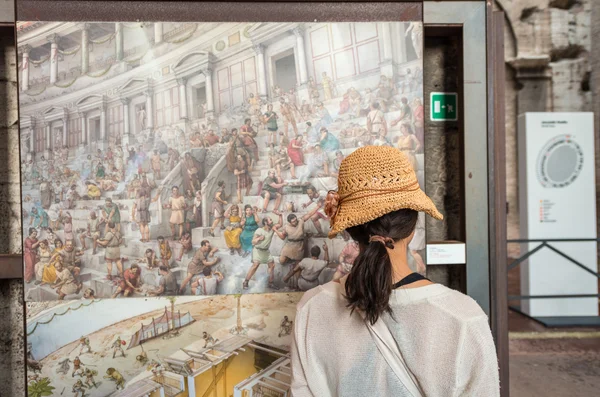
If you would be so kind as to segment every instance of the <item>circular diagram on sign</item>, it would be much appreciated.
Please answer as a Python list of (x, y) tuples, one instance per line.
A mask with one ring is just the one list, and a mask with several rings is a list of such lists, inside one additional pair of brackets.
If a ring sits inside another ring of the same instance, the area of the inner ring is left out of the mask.
[(557, 136), (548, 141), (540, 151), (537, 162), (537, 176), (542, 186), (549, 188), (563, 188), (574, 182), (577, 178), (583, 166), (584, 159), (582, 150), (578, 143), (573, 139), (573, 136), (565, 134)]

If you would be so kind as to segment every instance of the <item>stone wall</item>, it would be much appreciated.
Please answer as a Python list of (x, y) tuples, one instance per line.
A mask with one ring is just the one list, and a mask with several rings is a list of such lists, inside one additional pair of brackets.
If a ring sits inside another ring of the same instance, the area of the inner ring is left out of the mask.
[[(0, 253), (22, 253), (21, 228), (18, 133), (16, 58), (14, 38), (10, 29), (0, 27), (0, 162)], [(23, 295), (23, 279), (16, 280), (0, 280), (0, 346), (0, 396), (25, 396), (24, 314)]]

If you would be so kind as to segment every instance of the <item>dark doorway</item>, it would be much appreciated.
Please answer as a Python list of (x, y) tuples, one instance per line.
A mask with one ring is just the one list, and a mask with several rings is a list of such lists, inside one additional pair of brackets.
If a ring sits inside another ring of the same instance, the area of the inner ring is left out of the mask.
[(192, 87), (192, 94), (193, 118), (197, 119), (205, 117), (204, 110), (204, 105), (206, 102), (206, 86), (202, 85)]
[(100, 123), (100, 119), (98, 118), (94, 118), (89, 120), (90, 134), (90, 142), (95, 142), (99, 141), (100, 137), (100, 128), (101, 130)]
[(275, 75), (274, 83), (279, 86), (282, 90), (287, 91), (291, 89), (296, 87), (297, 82), (296, 71), (296, 65), (295, 58), (293, 52), (290, 54), (282, 57), (274, 61)]
[(56, 150), (62, 148), (63, 146), (63, 127), (61, 126), (59, 127), (54, 127), (51, 134), (52, 138), (52, 150)]

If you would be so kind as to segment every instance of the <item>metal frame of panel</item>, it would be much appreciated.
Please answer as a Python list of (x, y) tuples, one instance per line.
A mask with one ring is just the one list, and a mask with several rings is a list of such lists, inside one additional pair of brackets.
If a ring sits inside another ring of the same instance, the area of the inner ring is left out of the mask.
[[(505, 130), (505, 72), (504, 49), (504, 13), (500, 11), (493, 11), (492, 4), (487, 6), (488, 76), (488, 156), (489, 172), (488, 187), (489, 191), (490, 253), (490, 315), (500, 368), (500, 385), (509, 385), (508, 296), (507, 235), (506, 184), (506, 153)], [(508, 397), (510, 387), (502, 387), (501, 392), (501, 397)]]
[(488, 203), (488, 167), (487, 112), (487, 99), (486, 28), (486, 3), (465, 1), (441, 2), (425, 1), (423, 11), (425, 25), (449, 25), (462, 27), (463, 39), (463, 65), (462, 109), (464, 137), (464, 191), (467, 285), (467, 294), (477, 301), (488, 316), (490, 312), (490, 271)]
[(260, 1), (256, 2), (246, 1), (235, 2), (163, 0), (147, 1), (82, 0), (16, 0), (16, 20), (83, 21), (160, 21), (247, 22), (262, 22), (266, 19), (272, 22), (295, 22), (308, 21), (327, 22), (350, 21), (356, 22), (371, 21), (397, 21), (403, 19), (422, 17), (422, 3), (418, 0), (412, 0), (381, 2), (355, 1), (351, 5), (340, 0), (323, 2), (297, 1)]

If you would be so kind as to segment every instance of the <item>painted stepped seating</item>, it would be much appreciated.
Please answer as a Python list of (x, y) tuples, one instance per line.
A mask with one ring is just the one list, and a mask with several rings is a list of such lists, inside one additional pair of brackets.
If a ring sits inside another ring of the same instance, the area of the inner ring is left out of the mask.
[[(99, 218), (101, 214), (99, 207), (104, 206), (105, 200), (79, 200), (75, 206), (80, 209), (68, 210), (73, 218), (73, 224), (74, 230), (81, 229), (86, 229), (90, 211), (94, 210)], [(121, 231), (126, 238), (139, 238), (139, 234), (137, 225), (131, 218), (131, 211), (134, 204), (134, 200), (128, 199), (118, 199), (112, 201), (116, 205), (124, 205), (126, 208), (120, 208), (121, 226)], [(156, 223), (158, 218), (158, 211), (157, 204), (153, 203), (150, 208), (151, 219), (155, 222), (150, 224), (151, 237), (155, 238), (168, 232), (167, 236), (170, 232), (167, 225), (166, 230), (163, 224)], [(87, 241), (91, 243), (91, 238)], [(87, 209), (81, 208), (86, 206)]]
[[(158, 245), (155, 241), (151, 243), (140, 243), (137, 225), (129, 217), (135, 200), (130, 199), (114, 198), (115, 192), (103, 192), (101, 200), (77, 200), (76, 209), (68, 210), (73, 218), (73, 228), (76, 239), (75, 244), (80, 248), (77, 230), (86, 228), (90, 211), (94, 210), (100, 218), (99, 207), (104, 206), (106, 197), (111, 197), (116, 205), (122, 205), (126, 207), (120, 208), (121, 222), (121, 230), (127, 240), (127, 246), (121, 246), (122, 257), (129, 259), (124, 264), (124, 268), (128, 268), (132, 264), (143, 258), (146, 248), (153, 248), (157, 253)], [(104, 249), (99, 246), (97, 254), (92, 254), (92, 239), (87, 239), (88, 248), (82, 257), (82, 265), (79, 280), (84, 284), (79, 294), (68, 295), (67, 299), (81, 298), (84, 290), (88, 287), (94, 289), (97, 297), (110, 297), (118, 287), (113, 282), (106, 279), (106, 264), (104, 258)], [(49, 285), (37, 286), (32, 286), (28, 293), (31, 298), (37, 300), (52, 300), (58, 297), (57, 293)], [(155, 239), (160, 235), (170, 235), (169, 227), (157, 219), (158, 213), (157, 204), (153, 204), (150, 209), (152, 219), (159, 223), (150, 225), (151, 237)], [(154, 287), (158, 286), (159, 276), (156, 270), (151, 270), (144, 266), (140, 266), (142, 270), (142, 278), (147, 286)], [(24, 187), (24, 194), (28, 195), (33, 199), (24, 205), (29, 211), (34, 205), (35, 201), (39, 201), (40, 195), (34, 184)], [(185, 277), (185, 272), (183, 267), (178, 266), (172, 269), (179, 281)], [(179, 243), (172, 242), (171, 245), (174, 252), (174, 258), (178, 256), (181, 248)], [(55, 235), (64, 241), (64, 230), (56, 230)], [(186, 263), (191, 259), (190, 254), (185, 254), (182, 261)], [(113, 266), (113, 276), (117, 273), (116, 266)], [(163, 164), (163, 170), (168, 171), (167, 166)], [(28, 224), (24, 224), (24, 229), (28, 229)], [(133, 295), (144, 296), (137, 293)]]
[[(184, 256), (181, 262), (174, 261), (179, 256), (180, 243), (169, 241), (173, 251), (173, 270), (179, 282), (186, 276), (188, 263), (204, 238), (220, 249), (216, 254), (222, 261), (215, 267), (227, 276), (218, 288), (218, 294), (246, 292), (272, 292), (267, 286), (268, 273), (266, 265), (261, 265), (252, 280), (248, 290), (242, 290), (242, 283), (251, 264), (251, 257), (242, 258), (236, 254), (230, 255), (220, 229), (215, 230), (215, 238), (208, 234), (209, 227), (199, 227), (192, 230), (193, 250)], [(103, 197), (112, 197), (115, 203), (125, 204), (128, 209), (121, 209), (122, 231), (127, 239), (127, 247), (121, 247), (122, 256), (128, 258), (123, 267), (127, 268), (142, 258), (146, 249), (151, 248), (158, 252), (158, 242), (143, 243), (139, 242), (139, 232), (136, 225), (129, 219), (134, 200), (117, 198), (115, 192), (104, 192)], [(82, 259), (84, 264), (81, 270), (80, 279), (84, 285), (83, 290), (88, 287), (94, 288), (98, 297), (109, 297), (116, 289), (114, 283), (106, 279), (106, 266), (104, 258), (104, 249), (99, 248), (97, 254), (92, 255), (91, 240)], [(254, 183), (249, 196), (244, 197), (243, 204), (248, 204), (262, 208), (263, 200), (258, 194), (259, 184), (268, 176), (268, 147), (267, 130), (260, 129), (255, 139), (259, 146), (259, 159), (252, 173)], [(307, 251), (314, 245), (321, 247), (324, 243), (329, 246), (330, 260), (336, 260), (346, 243), (339, 235), (337, 239), (330, 240), (324, 237), (307, 237), (306, 247)], [(89, 209), (70, 210), (73, 217), (74, 230), (86, 227), (90, 209), (96, 210), (98, 206), (104, 205), (104, 199), (91, 201), (83, 200), (76, 204), (80, 207), (86, 205)], [(152, 204), (151, 211), (153, 224), (150, 225), (152, 239), (156, 239), (159, 235), (170, 236), (170, 229), (168, 224), (169, 210), (163, 210), (162, 219), (158, 219), (158, 211), (157, 204)], [(164, 163), (161, 168), (163, 179), (156, 181), (157, 185), (171, 186), (182, 184), (179, 165), (171, 170)], [(306, 194), (284, 194), (280, 209), (285, 209), (286, 201), (294, 201), (299, 208), (294, 213), (300, 217), (311, 210), (314, 204), (305, 209), (301, 208), (301, 204), (308, 201)], [(38, 300), (55, 300), (58, 294), (49, 286), (35, 286), (28, 292)], [(325, 104), (335, 119), (342, 119), (361, 126), (366, 126), (366, 117), (351, 118), (347, 115), (336, 117), (338, 106), (337, 99)], [(160, 277), (155, 269), (149, 269), (141, 263), (143, 281), (146, 286), (153, 287), (157, 286)], [(335, 186), (336, 178), (310, 178), (306, 181), (322, 191)], [(280, 280), (289, 272), (290, 265), (280, 265), (278, 255), (274, 255), (275, 263), (275, 281)], [(35, 183), (24, 184), (23, 194), (29, 194), (33, 200), (39, 200), (39, 192)], [(341, 138), (342, 152), (346, 155), (355, 150), (353, 138)], [(320, 282), (324, 283), (330, 280), (336, 270), (333, 264), (321, 273)], [(271, 248), (271, 253), (279, 253), (285, 242), (274, 236)], [(305, 223), (306, 233), (317, 234), (314, 226), (310, 220)], [(341, 127), (341, 123), (336, 121), (327, 128), (335, 134)], [(399, 115), (398, 111), (385, 113), (389, 123)], [(306, 129), (305, 122), (298, 119), (298, 131), (303, 134)], [(323, 231), (327, 232), (329, 228), (328, 221), (319, 220)], [(307, 166), (298, 166), (296, 170), (297, 176), (301, 176)], [(227, 127), (240, 127), (244, 122), (236, 120)], [(270, 212), (259, 217), (269, 216), (277, 223), (278, 217)], [(283, 171), (283, 178), (290, 183), (289, 171)], [(162, 194), (163, 202), (170, 194), (167, 188)], [(144, 166), (152, 175), (149, 158)], [(285, 290), (286, 286), (279, 281), (277, 286)], [(289, 212), (283, 212), (284, 225)], [(78, 296), (70, 295), (67, 299), (81, 297), (82, 291)], [(272, 210), (274, 200), (269, 203), (268, 210)], [(58, 237), (64, 237), (62, 230), (57, 232)], [(330, 161), (335, 157), (334, 153), (329, 153)], [(79, 161), (70, 156), (72, 164)], [(293, 129), (289, 130), (289, 136), (293, 136)], [(280, 108), (275, 102), (275, 112)], [(235, 198), (235, 188), (231, 193)], [(395, 131), (399, 127), (394, 127), (390, 130)], [(313, 126), (318, 121), (313, 119)], [(166, 155), (161, 156), (166, 161)], [(137, 293), (133, 296), (143, 296)]]
[[(310, 247), (317, 245), (322, 249), (323, 243), (327, 243), (330, 255), (330, 259), (337, 259), (342, 250), (347, 243), (344, 239), (340, 237), (333, 239), (329, 239), (324, 236), (317, 236), (311, 221), (305, 221), (305, 231), (312, 235), (306, 239), (306, 245), (307, 257)], [(210, 228), (196, 228), (192, 230), (194, 245), (198, 244), (203, 240), (209, 241), (213, 247), (219, 248), (219, 253), (229, 252), (229, 248), (226, 246), (222, 230), (218, 228), (214, 231), (215, 236), (213, 237), (208, 234)], [(277, 253), (281, 251), (285, 242), (276, 235), (274, 235), (270, 248), (270, 250), (274, 257), (278, 257)], [(277, 223), (277, 216), (270, 214), (268, 215)], [(290, 213), (284, 213), (284, 225), (285, 223), (285, 217)], [(297, 215), (300, 213), (294, 213)]]
[[(110, 297), (117, 290), (117, 285), (106, 278), (107, 272), (106, 263), (104, 259), (104, 249), (99, 247), (96, 254), (92, 253), (91, 244), (80, 259), (82, 264), (79, 279), (84, 285), (80, 293), (76, 295), (69, 295), (66, 299), (73, 299), (81, 297), (85, 288), (93, 288), (97, 297), (102, 298)], [(158, 252), (158, 246), (157, 242), (144, 243), (134, 240), (129, 240), (126, 247), (121, 246), (121, 256), (128, 259), (123, 264), (125, 269), (137, 262), (140, 266), (143, 283), (146, 288), (154, 288), (158, 286), (160, 277), (158, 273), (157, 269), (149, 269), (144, 263), (138, 263), (138, 261), (143, 259), (146, 248), (151, 248)], [(185, 277), (187, 264), (193, 256), (193, 252), (184, 254), (181, 262), (174, 261), (179, 255), (181, 247), (179, 243), (171, 242), (173, 257), (171, 265), (171, 269), (180, 283)], [(52, 299), (56, 299), (58, 295), (49, 285), (34, 286), (30, 292), (31, 296), (42, 297), (52, 297)], [(61, 230), (56, 232), (57, 237), (63, 238), (65, 233)], [(113, 275), (117, 275), (117, 270), (116, 265), (113, 265)], [(136, 293), (132, 296), (145, 296), (145, 293)]]
[[(251, 265), (251, 256), (243, 258), (236, 254), (230, 255), (223, 236), (223, 231), (218, 228), (214, 231), (215, 237), (209, 236), (209, 227), (193, 228), (192, 233), (193, 245), (199, 245), (202, 240), (208, 240), (211, 245), (220, 249), (217, 255), (223, 259), (228, 258), (233, 262), (227, 261), (218, 265), (217, 269), (224, 270), (226, 275), (225, 285), (219, 285), (218, 293), (232, 293), (240, 291), (241, 285), (245, 278), (246, 273)], [(313, 233), (312, 237), (307, 237), (305, 247), (308, 255), (308, 250), (315, 245), (322, 247), (324, 243), (328, 245), (331, 261), (336, 260), (347, 243), (341, 237), (331, 240), (326, 237), (315, 237), (316, 230), (310, 220), (305, 223), (305, 229), (307, 233)], [(286, 290), (286, 285), (280, 281), (289, 272), (291, 264), (281, 265), (278, 254), (286, 243), (275, 234), (270, 249), (275, 261), (275, 284), (280, 288)], [(267, 265), (261, 265), (251, 283), (248, 292), (258, 292), (262, 291), (271, 292), (267, 287)], [(325, 269), (321, 274), (322, 282), (330, 281), (335, 271), (333, 263), (330, 267)], [(272, 213), (259, 215), (261, 217), (268, 216), (278, 223), (278, 217)], [(321, 226), (324, 231), (328, 231), (328, 222), (321, 220)], [(283, 212), (284, 223), (289, 212)], [(300, 217), (304, 212), (295, 212)]]
[[(259, 158), (255, 168), (252, 172), (254, 182), (250, 195), (244, 196), (242, 205), (248, 204), (262, 208), (264, 199), (258, 195), (258, 184), (268, 176), (268, 156), (266, 131), (260, 130), (255, 139), (260, 147)], [(209, 234), (210, 227), (200, 227), (192, 230), (192, 238), (194, 246), (198, 246), (202, 240), (209, 240), (213, 246), (218, 247), (221, 251), (218, 255), (222, 257), (229, 255), (221, 229), (215, 229), (214, 237)], [(314, 245), (321, 247), (325, 243), (329, 246), (330, 260), (336, 260), (346, 243), (341, 237), (331, 240), (324, 237), (309, 237), (306, 244), (307, 250)], [(230, 290), (229, 285), (234, 286), (239, 289), (245, 277), (246, 271), (251, 265), (251, 257), (241, 258), (234, 255), (234, 261), (243, 266), (243, 271), (236, 273), (227, 272), (227, 279), (223, 282), (228, 284), (225, 290)], [(280, 208), (284, 210), (286, 201), (294, 201), (300, 208), (293, 213), (300, 217), (314, 208), (314, 203), (305, 209), (301, 209), (301, 204), (309, 201), (306, 194), (293, 193), (284, 195)], [(270, 291), (267, 287), (267, 265), (260, 267), (250, 285), (249, 291)], [(327, 178), (310, 178), (306, 181), (322, 191), (335, 187), (336, 179), (328, 176)], [(280, 265), (278, 255), (274, 255), (275, 259), (275, 280), (280, 280), (289, 271), (290, 265)], [(272, 253), (277, 253), (281, 251), (284, 241), (275, 236), (270, 248)], [(326, 282), (330, 280), (336, 269), (332, 266), (322, 271), (321, 282)], [(306, 232), (316, 236), (317, 231), (310, 220), (305, 223)], [(321, 228), (325, 233), (329, 228), (329, 221), (320, 220)], [(260, 214), (259, 217), (270, 216), (274, 222), (278, 222), (278, 216), (270, 212), (266, 214)], [(297, 174), (301, 176), (307, 166), (300, 166), (295, 169)], [(366, 125), (366, 117), (352, 120), (361, 125)], [(355, 147), (341, 149), (344, 155), (351, 153)], [(294, 182), (293, 180), (288, 179), (289, 171), (284, 171), (283, 176), (285, 181)], [(270, 200), (267, 210), (272, 211), (274, 204), (274, 200)], [(283, 218), (285, 224), (289, 212), (283, 211)], [(335, 153), (329, 153), (330, 160), (335, 159)], [(330, 129), (334, 131), (338, 126), (333, 124)], [(281, 282), (278, 287), (285, 288)], [(304, 132), (302, 128), (298, 128), (300, 132)], [(223, 286), (219, 286), (220, 293)]]
[[(250, 257), (242, 258), (236, 255), (231, 255), (225, 249), (215, 254), (222, 259), (215, 268), (228, 276), (218, 287), (217, 294), (268, 292), (275, 292), (267, 287), (268, 281), (267, 265), (261, 265), (251, 281), (249, 290), (242, 290), (242, 284), (248, 270), (252, 266)], [(81, 298), (84, 290), (89, 287), (95, 290), (97, 298), (108, 298), (115, 292), (117, 287), (114, 282), (106, 279), (106, 270), (103, 258), (103, 250), (99, 250), (97, 254), (93, 256), (95, 260), (87, 263), (81, 269), (79, 279), (84, 284), (80, 293), (67, 296), (67, 299), (76, 299)], [(28, 293), (28, 297), (34, 299), (44, 299), (55, 300), (58, 295), (49, 285), (31, 287)], [(290, 290), (280, 280), (289, 272), (291, 264), (280, 265), (279, 258), (275, 255), (275, 275), (276, 285), (282, 290)], [(142, 270), (142, 279), (146, 289), (158, 286), (159, 277), (156, 269), (150, 270), (144, 266), (140, 266)], [(187, 265), (191, 258), (188, 254), (171, 270), (175, 275), (180, 284), (187, 272)], [(334, 264), (332, 266), (324, 270), (321, 276), (323, 283), (329, 281), (335, 271)], [(326, 238), (309, 238), (307, 244), (311, 246), (317, 244), (321, 247)], [(340, 251), (345, 243), (342, 239), (327, 243), (331, 246), (341, 245), (329, 251)], [(134, 257), (129, 257), (130, 261), (123, 264), (127, 267), (136, 262)], [(143, 297), (145, 293), (134, 293), (131, 297)], [(274, 238), (273, 250), (279, 243)], [(191, 294), (189, 285), (185, 294)], [(89, 258), (89, 253), (83, 259)], [(112, 269), (114, 275), (117, 269)], [(337, 257), (332, 254), (331, 259)], [(280, 239), (279, 244), (284, 245)]]
[[(67, 299), (74, 299), (81, 298), (84, 290), (88, 287), (94, 289), (97, 297), (110, 297), (118, 287), (113, 282), (106, 279), (106, 266), (104, 258), (104, 249), (99, 248), (97, 254), (92, 254), (91, 239), (89, 239), (88, 249), (82, 257), (82, 265), (79, 279), (83, 285), (81, 291), (77, 294), (68, 295)], [(122, 231), (128, 239), (127, 247), (121, 247), (122, 256), (128, 258), (128, 262), (124, 263), (125, 268), (141, 259), (146, 248), (150, 247), (158, 251), (157, 242), (144, 244), (134, 240), (137, 236), (131, 225), (135, 225), (130, 221), (129, 216), (134, 200), (124, 199), (113, 200), (115, 204), (124, 204), (127, 208), (121, 209)], [(101, 200), (82, 200), (77, 203), (78, 209), (69, 210), (73, 218), (74, 231), (86, 228), (89, 213), (92, 209), (99, 215), (98, 207), (104, 205), (105, 201)], [(55, 300), (58, 296), (55, 290), (48, 285), (34, 286), (27, 292), (30, 299), (39, 300)], [(159, 278), (156, 270), (151, 270), (141, 265), (143, 281), (146, 286), (157, 287)], [(33, 185), (30, 189), (24, 189), (26, 194), (30, 195), (32, 201), (24, 205), (30, 209), (39, 198), (39, 193)], [(179, 281), (185, 277), (185, 266), (175, 263), (176, 267), (172, 269)], [(170, 234), (159, 230), (161, 225), (151, 225), (151, 232), (155, 238), (160, 234)], [(174, 253), (174, 257), (178, 256), (180, 248), (179, 243), (171, 243)], [(64, 230), (56, 230), (55, 235), (64, 241)], [(185, 254), (181, 263), (187, 264), (191, 258), (191, 254)], [(156, 209), (150, 211), (155, 219), (157, 214)], [(110, 196), (110, 192), (105, 192), (103, 196)], [(116, 265), (113, 273), (117, 272)], [(144, 296), (137, 293), (133, 295)], [(80, 241), (76, 240), (76, 246)]]
[[(242, 258), (236, 254), (231, 255), (225, 245), (221, 229), (216, 229), (214, 237), (201, 237), (210, 241), (212, 245), (221, 249), (215, 254), (222, 259), (215, 268), (226, 275), (226, 279), (219, 285), (217, 292), (221, 294), (263, 292), (274, 292), (267, 287), (268, 281), (267, 265), (261, 265), (251, 282), (249, 290), (242, 290), (242, 284), (251, 265), (251, 257)], [(117, 287), (114, 282), (106, 279), (106, 265), (104, 259), (104, 249), (99, 248), (94, 256), (90, 246), (82, 258), (83, 264), (79, 278), (83, 285), (81, 292), (76, 295), (69, 295), (66, 299), (74, 299), (81, 298), (84, 290), (89, 287), (95, 290), (97, 298), (108, 298), (115, 292)], [(158, 246), (156, 242), (144, 243), (134, 240), (129, 240), (126, 247), (121, 247), (122, 256), (128, 259), (123, 265), (126, 269), (143, 257), (145, 250), (151, 248), (158, 252)], [(340, 238), (330, 240), (324, 237), (308, 237), (306, 244), (307, 249), (315, 245), (322, 247), (325, 242), (329, 246), (330, 260), (337, 260), (339, 254), (347, 242)], [(172, 270), (180, 284), (187, 273), (187, 266), (193, 255), (194, 250), (184, 255), (180, 262), (175, 261), (181, 249), (179, 243), (170, 242), (173, 251)], [(145, 288), (157, 288), (160, 277), (156, 269), (148, 269), (144, 264), (140, 264), (142, 278)], [(56, 292), (48, 285), (32, 287), (28, 293), (31, 299), (46, 299), (53, 300), (57, 298)], [(275, 275), (276, 285), (284, 291), (288, 288), (280, 281), (289, 272), (291, 264), (280, 265), (278, 255), (274, 255), (275, 263)], [(335, 270), (335, 263), (322, 272), (320, 279), (324, 283), (330, 280)], [(270, 251), (277, 254), (282, 249), (284, 242), (275, 235)], [(207, 228), (197, 228), (193, 230), (195, 248), (199, 248), (198, 233), (207, 234)], [(313, 228), (312, 223), (308, 220), (306, 230)], [(144, 296), (144, 293), (136, 293), (132, 296)], [(113, 266), (113, 274), (117, 273), (116, 266)], [(189, 284), (186, 293), (191, 294)], [(57, 235), (61, 237), (62, 231), (58, 231)]]

